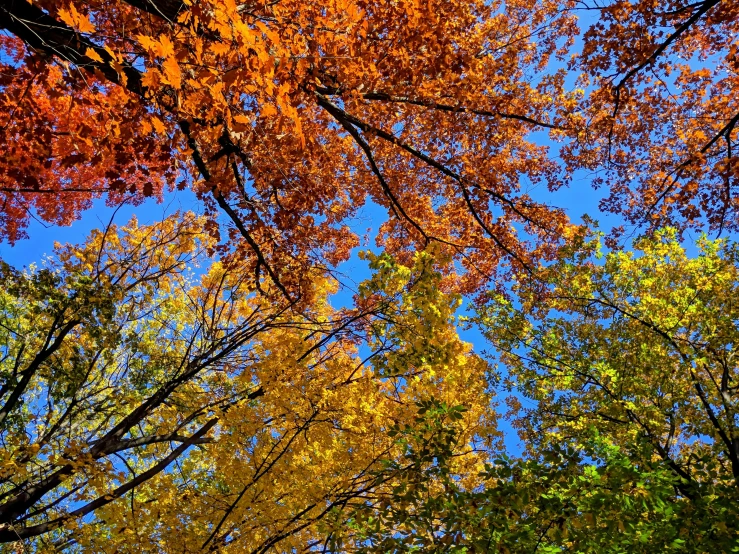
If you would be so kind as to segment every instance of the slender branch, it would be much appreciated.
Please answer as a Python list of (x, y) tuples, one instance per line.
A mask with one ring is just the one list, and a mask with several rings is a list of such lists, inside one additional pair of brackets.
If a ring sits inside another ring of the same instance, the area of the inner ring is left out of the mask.
[(44, 523), (17, 529), (13, 527), (9, 528), (6, 526), (0, 527), (0, 542), (8, 542), (14, 540), (18, 537), (22, 539), (37, 536), (61, 527), (66, 521), (82, 517), (117, 499), (136, 487), (150, 479), (165, 469), (186, 450), (204, 436), (218, 421), (217, 417), (208, 422), (167, 456), (149, 469), (133, 479), (109, 493), (73, 511), (66, 515)]
[[(664, 183), (670, 176), (673, 176), (672, 181), (649, 207), (644, 215), (643, 219), (648, 218), (654, 210), (674, 188), (686, 169), (695, 162), (697, 158), (695, 155), (691, 155), (677, 166), (662, 182)], [(738, 112), (698, 151), (703, 155), (724, 136), (729, 138), (734, 129), (739, 122), (739, 112)], [(729, 197), (726, 202), (731, 202)]]
[[(119, 65), (108, 51), (82, 36), (63, 22), (58, 21), (41, 10), (41, 8), (24, 0), (1, 0), (0, 5), (0, 28), (5, 28), (22, 40), (32, 49), (72, 63), (76, 66), (99, 71), (109, 80), (122, 86), (132, 92), (143, 97), (146, 90), (143, 85), (141, 72), (125, 61)], [(96, 61), (83, 53), (89, 50), (94, 52), (103, 62)]]
[(620, 104), (620, 97), (621, 91), (627, 82), (643, 69), (654, 62), (668, 47), (676, 41), (695, 23), (704, 15), (715, 6), (721, 2), (721, 0), (706, 0), (699, 9), (698, 9), (668, 37), (655, 49), (649, 57), (640, 64), (628, 71), (624, 77), (614, 87), (615, 102), (613, 116), (614, 118), (618, 112)]
[[(436, 110), (454, 113), (464, 113), (494, 118), (513, 119), (534, 125), (556, 130), (563, 130), (564, 128), (560, 126), (540, 121), (528, 116), (497, 111), (477, 109), (464, 106), (457, 106), (440, 103), (434, 101), (401, 96), (394, 96), (387, 93), (375, 91), (365, 93), (361, 93), (361, 97), (366, 100), (373, 101), (381, 101), (393, 103), (401, 103), (425, 107)], [(338, 88), (333, 88), (332, 87), (315, 87), (317, 92), (326, 96), (334, 96), (342, 94), (342, 90)]]
[(369, 145), (359, 133), (356, 128), (353, 121), (348, 118), (348, 114), (329, 101), (324, 97), (318, 95), (318, 103), (332, 115), (352, 137), (364, 152), (372, 170), (379, 182), (383, 191), (390, 201), (394, 209), (398, 211), (424, 238), (427, 245), (431, 238), (414, 219), (410, 217), (402, 206), (383, 176), (375, 160)]

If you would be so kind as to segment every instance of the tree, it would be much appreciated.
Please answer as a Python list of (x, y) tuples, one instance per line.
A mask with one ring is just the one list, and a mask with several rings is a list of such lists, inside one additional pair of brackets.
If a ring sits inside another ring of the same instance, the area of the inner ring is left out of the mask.
[[(618, 378), (630, 387), (613, 407), (598, 383), (553, 374), (538, 388), (541, 358), (528, 365), (515, 357), (532, 331), (539, 351), (586, 366), (600, 355), (590, 342), (642, 339), (645, 330), (600, 320), (632, 305), (560, 304), (550, 290), (592, 292), (564, 259), (583, 234), (541, 189), (553, 192), (586, 174), (608, 193), (600, 207), (651, 233), (668, 222), (680, 231), (693, 227), (735, 231), (739, 222), (735, 197), (739, 6), (726, 0), (656, 3), (649, 1), (580, 2), (353, 0), (332, 3), (133, 0), (78, 2), (0, 0), (1, 114), (0, 235), (12, 241), (22, 236), (32, 214), (54, 223), (68, 223), (96, 197), (133, 202), (188, 186), (203, 201), (206, 216), (118, 233), (98, 232), (85, 247), (63, 249), (51, 269), (22, 274), (6, 268), (2, 423), (7, 436), (0, 522), (5, 539), (36, 536), (39, 549), (52, 544), (90, 550), (222, 549), (262, 551), (278, 544), (287, 549), (345, 540), (338, 530), (348, 514), (356, 514), (357, 537), (383, 549), (399, 536), (361, 527), (371, 520), (424, 528), (426, 548), (437, 535), (479, 546), (491, 518), (446, 509), (473, 499), (484, 479), (502, 485), (478, 500), (486, 507), (517, 497), (519, 482), (529, 496), (544, 492), (576, 516), (622, 500), (624, 495), (581, 496), (565, 506), (581, 479), (637, 488), (640, 474), (650, 482), (649, 521), (668, 521), (662, 502), (702, 513), (705, 498), (727, 499), (737, 474), (732, 395), (682, 342), (681, 329), (647, 318), (661, 339), (661, 370), (688, 368), (680, 388), (658, 377)], [(521, 314), (495, 294), (480, 303), (484, 325), (541, 409), (528, 432), (531, 461), (477, 468), (489, 447), (483, 365), (453, 331), (454, 294), (504, 289), (508, 278), (524, 298)], [(355, 216), (371, 201), (389, 214), (376, 237), (386, 253), (371, 259), (375, 274), (345, 311), (330, 308), (331, 270), (358, 245)], [(525, 501), (494, 541), (554, 549), (580, 538), (582, 548), (615, 543), (612, 526), (592, 540), (550, 516), (549, 507)], [(679, 527), (650, 527), (651, 546), (680, 545)], [(632, 505), (614, 520), (636, 525), (623, 544), (643, 536)], [(203, 275), (186, 276), (187, 258), (211, 261), (218, 259)], [(726, 536), (723, 529), (705, 527), (698, 540)], [(706, 526), (730, 520), (707, 507)], [(672, 317), (673, 297), (653, 317)], [(568, 335), (580, 311), (588, 324)], [(398, 511), (374, 516), (399, 497)], [(274, 480), (288, 470), (297, 476), (290, 484)], [(572, 320), (551, 315), (547, 306), (570, 313)], [(550, 474), (554, 488), (537, 485), (540, 476)], [(581, 271), (597, 271), (577, 254)], [(612, 341), (608, 360), (622, 360)], [(677, 402), (663, 411), (665, 394)]]
[(617, 251), (601, 255), (599, 239), (593, 239), (541, 272), (542, 282), (520, 282), (514, 286), (520, 305), (497, 295), (492, 305), (481, 309), (480, 319), (487, 337), (495, 344), (508, 371), (503, 377), (505, 386), (516, 393), (511, 406), (527, 448), (532, 455), (560, 444), (579, 450), (597, 440), (628, 454), (639, 468), (658, 463), (671, 474), (674, 487), (669, 509), (675, 514), (683, 513), (689, 519), (680, 521), (679, 537), (693, 544), (713, 545), (713, 550), (730, 552), (738, 537), (730, 521), (736, 517), (736, 493), (739, 476), (739, 431), (737, 427), (737, 365), (734, 357), (738, 331), (735, 300), (739, 268), (736, 244), (727, 240), (698, 240), (698, 256), (691, 258), (677, 240), (674, 228), (635, 242), (635, 252)]
[(387, 462), (410, 468), (401, 474), (390, 499), (379, 506), (359, 506), (332, 546), (335, 552), (673, 552), (734, 552), (739, 538), (734, 523), (737, 517), (736, 428), (737, 365), (734, 358), (737, 332), (735, 301), (739, 263), (737, 245), (727, 240), (699, 240), (697, 257), (689, 257), (672, 228), (635, 242), (635, 251), (601, 254), (601, 236), (579, 237), (557, 263), (542, 269), (534, 279), (515, 281), (509, 294), (491, 293), (490, 302), (479, 307), (477, 320), (494, 346), (503, 390), (509, 392), (510, 410), (526, 450), (521, 457), (490, 457), (476, 480), (457, 473), (453, 466), (462, 407), (438, 402), (420, 403), (416, 419), (390, 431), (403, 448), (403, 459)]
[[(417, 246), (436, 241), (461, 262), (460, 290), (472, 291), (494, 277), (501, 258), (524, 270), (553, 255), (568, 226), (564, 213), (527, 194), (532, 185), (555, 190), (567, 184), (578, 169), (597, 173), (593, 184), (612, 191), (603, 208), (625, 214), (632, 224), (658, 225), (673, 219), (676, 225), (733, 229), (737, 222), (732, 189), (735, 177), (737, 8), (735, 3), (715, 0), (692, 3), (668, 2), (660, 12), (647, 0), (590, 5), (577, 2), (458, 2), (439, 0), (423, 6), (411, 1), (351, 1), (327, 5), (238, 3), (219, 0), (192, 3), (170, 0), (66, 3), (3, 1), (0, 23), (11, 35), (3, 37), (4, 144), (8, 153), (2, 167), (5, 236), (19, 237), (31, 208), (50, 221), (67, 222), (96, 195), (157, 195), (168, 186), (191, 186), (211, 210), (221, 210), (233, 225), (230, 234), (251, 269), (295, 297), (307, 267), (344, 260), (358, 239), (346, 224), (369, 199), (389, 210), (379, 237), (389, 252), (407, 256)], [(541, 133), (563, 144), (550, 153)], [(598, 20), (585, 19), (581, 33), (578, 16), (596, 13)]]
[(411, 269), (381, 257), (373, 262), (377, 274), (361, 288), (358, 310), (334, 311), (326, 301), (333, 282), (316, 275), (310, 308), (276, 304), (254, 290), (251, 276), (217, 261), (196, 274), (187, 268), (203, 260), (212, 241), (203, 232), (204, 218), (180, 213), (157, 224), (95, 231), (83, 246), (59, 246), (56, 259), (22, 273), (3, 264), (0, 388), (0, 541), (23, 541), (40, 550), (55, 548), (101, 552), (194, 551), (264, 552), (279, 544), (282, 550), (320, 542), (318, 523), (330, 513), (381, 497), (396, 471), (383, 467), (379, 460), (396, 457), (395, 446), (384, 430), (390, 420), (401, 424), (414, 414), (414, 404), (431, 394), (469, 407), (458, 455), (467, 452), (460, 467), (480, 463), (467, 445), (474, 435), (495, 433), (484, 377), (485, 366), (456, 335), (452, 315), (459, 299), (440, 293), (429, 255), (420, 255)]
[[(379, 508), (361, 507), (354, 513), (342, 535), (332, 546), (335, 552), (387, 553), (424, 552), (444, 553), (619, 552), (650, 552), (719, 551), (730, 552), (735, 543), (730, 527), (737, 513), (730, 502), (725, 502), (721, 511), (710, 505), (714, 499), (706, 498), (699, 506), (674, 501), (675, 478), (670, 469), (659, 461), (636, 460), (620, 448), (601, 440), (580, 444), (578, 450), (554, 446), (526, 459), (502, 456), (488, 462), (475, 483), (464, 479), (450, 466), (454, 456), (447, 447), (456, 439), (453, 422), (456, 409), (437, 403), (433, 410), (422, 407), (416, 422), (402, 429), (402, 443), (408, 446), (405, 455), (413, 469), (405, 471), (391, 498)], [(711, 533), (696, 533), (696, 522), (699, 529), (713, 528)], [(428, 429), (435, 429), (430, 441)]]

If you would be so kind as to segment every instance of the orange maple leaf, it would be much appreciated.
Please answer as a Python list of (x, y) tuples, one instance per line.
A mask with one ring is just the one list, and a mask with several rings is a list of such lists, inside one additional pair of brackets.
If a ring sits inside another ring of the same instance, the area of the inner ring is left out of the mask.
[(86, 16), (78, 12), (73, 4), (69, 4), (69, 9), (60, 9), (58, 13), (59, 16), (62, 21), (80, 33), (92, 33), (95, 31), (95, 27)]

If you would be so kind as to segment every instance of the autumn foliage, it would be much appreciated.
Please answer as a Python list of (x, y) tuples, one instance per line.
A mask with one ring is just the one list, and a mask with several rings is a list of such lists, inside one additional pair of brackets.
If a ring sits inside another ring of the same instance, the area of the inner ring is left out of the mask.
[[(246, 552), (326, 550), (553, 551), (684, 547), (683, 528), (700, 513), (709, 522), (693, 548), (731, 544), (729, 491), (739, 477), (732, 305), (737, 258), (731, 243), (701, 239), (698, 259), (688, 257), (680, 241), (695, 230), (731, 236), (739, 230), (737, 139), (739, 116), (739, 4), (728, 0), (606, 1), (373, 0), (246, 2), (227, 0), (133, 0), (93, 1), (1, 0), (0, 10), (0, 238), (12, 244), (26, 238), (32, 218), (53, 225), (70, 225), (99, 198), (112, 205), (165, 199), (179, 188), (198, 198), (202, 214), (181, 213), (150, 225), (107, 226), (27, 271), (2, 265), (0, 393), (0, 540), (25, 542), (29, 548), (98, 552)], [(372, 273), (339, 308), (333, 298), (343, 284), (341, 266), (359, 247), (369, 213), (373, 214), (375, 251), (362, 254)], [(521, 459), (500, 458), (494, 393), (506, 395), (525, 447)], [(584, 497), (576, 484), (581, 478), (625, 490), (642, 478), (645, 517), (620, 496)], [(493, 349), (489, 364), (461, 340), (458, 309), (469, 300), (475, 304), (464, 325), (480, 327)], [(560, 200), (585, 188), (615, 224), (600, 237), (595, 221)], [(611, 527), (589, 518), (599, 504), (613, 507)], [(529, 413), (517, 411), (524, 396), (534, 404)], [(561, 504), (536, 504), (537, 494)], [(703, 500), (721, 499), (713, 513)], [(513, 513), (492, 507), (513, 502)]]

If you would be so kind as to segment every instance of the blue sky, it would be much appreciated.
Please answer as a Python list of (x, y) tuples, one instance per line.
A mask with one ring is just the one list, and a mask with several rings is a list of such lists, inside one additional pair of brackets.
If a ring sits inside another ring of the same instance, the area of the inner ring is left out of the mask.
[(29, 238), (20, 240), (13, 246), (5, 242), (0, 243), (0, 257), (8, 263), (19, 268), (34, 263), (40, 262), (44, 256), (53, 254), (54, 242), (67, 243), (78, 243), (83, 242), (92, 229), (104, 227), (112, 219), (117, 225), (126, 224), (134, 214), (141, 223), (151, 223), (173, 213), (178, 210), (200, 212), (200, 203), (189, 190), (166, 193), (164, 202), (159, 203), (151, 197), (139, 206), (125, 205), (113, 207), (106, 205), (104, 199), (96, 200), (92, 208), (82, 213), (80, 219), (65, 227), (45, 224), (36, 219), (32, 219), (27, 231)]

